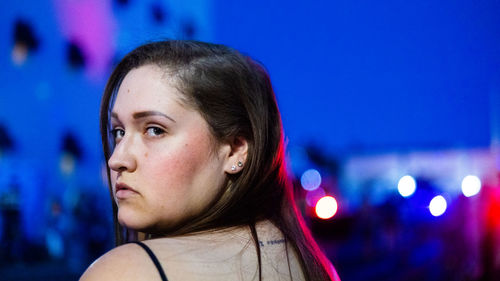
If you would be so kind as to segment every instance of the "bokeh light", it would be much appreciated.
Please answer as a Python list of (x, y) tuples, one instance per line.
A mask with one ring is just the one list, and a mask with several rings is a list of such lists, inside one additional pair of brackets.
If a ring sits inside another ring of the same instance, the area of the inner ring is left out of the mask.
[(316, 204), (319, 199), (326, 195), (326, 194), (323, 188), (320, 187), (316, 189), (311, 191), (308, 191), (305, 198), (307, 205), (311, 207), (315, 207)]
[(310, 191), (317, 189), (320, 186), (321, 182), (321, 176), (319, 172), (317, 170), (313, 169), (309, 169), (302, 174), (301, 179), (301, 184), (304, 189)]
[(481, 183), (480, 179), (476, 176), (472, 175), (467, 175), (462, 181), (461, 188), (464, 195), (464, 196), (469, 197), (473, 196), (479, 193), (481, 189)]
[(413, 195), (416, 190), (416, 182), (414, 178), (408, 175), (405, 175), (399, 180), (398, 185), (398, 192), (399, 192), (401, 196), (406, 197)]
[(318, 200), (318, 201), (315, 208), (316, 214), (319, 218), (324, 219), (329, 219), (333, 217), (336, 213), (338, 208), (338, 206), (337, 202), (335, 198), (331, 196), (325, 196)]
[(431, 201), (429, 205), (429, 209), (432, 215), (436, 217), (439, 216), (441, 216), (446, 211), (447, 207), (447, 203), (444, 197), (440, 195), (439, 196), (435, 196)]

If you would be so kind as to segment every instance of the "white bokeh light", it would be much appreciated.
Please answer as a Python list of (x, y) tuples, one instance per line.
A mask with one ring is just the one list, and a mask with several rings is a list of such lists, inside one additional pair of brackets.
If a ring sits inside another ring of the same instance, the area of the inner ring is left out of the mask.
[(399, 192), (401, 196), (406, 197), (413, 195), (416, 190), (416, 182), (414, 178), (408, 175), (406, 175), (401, 178), (398, 183), (398, 192)]
[(441, 216), (446, 211), (447, 207), (447, 203), (444, 197), (440, 195), (439, 196), (435, 196), (431, 201), (429, 205), (429, 209), (432, 215), (436, 217), (439, 216)]
[(473, 196), (479, 193), (481, 189), (481, 183), (480, 179), (476, 176), (472, 175), (467, 175), (462, 181), (461, 188), (464, 195), (464, 196), (469, 197)]
[(332, 217), (336, 214), (338, 207), (338, 206), (337, 202), (335, 198), (331, 196), (323, 196), (316, 204), (315, 211), (317, 216), (322, 219), (328, 219)]
[(320, 186), (321, 182), (321, 176), (319, 172), (317, 170), (313, 169), (309, 169), (302, 174), (301, 179), (301, 184), (304, 189), (310, 191), (317, 189)]

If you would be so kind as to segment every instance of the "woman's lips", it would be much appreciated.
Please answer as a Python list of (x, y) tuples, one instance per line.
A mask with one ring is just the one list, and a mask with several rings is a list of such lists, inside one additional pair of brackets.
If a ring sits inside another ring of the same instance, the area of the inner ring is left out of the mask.
[(129, 198), (138, 194), (138, 192), (129, 186), (123, 183), (117, 183), (115, 187), (116, 193), (115, 195), (118, 200), (123, 200)]

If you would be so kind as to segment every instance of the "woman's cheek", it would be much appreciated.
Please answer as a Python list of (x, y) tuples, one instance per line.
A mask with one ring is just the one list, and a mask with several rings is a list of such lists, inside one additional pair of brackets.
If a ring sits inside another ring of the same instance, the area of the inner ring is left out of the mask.
[(191, 169), (192, 165), (190, 165), (191, 159), (187, 159), (183, 154), (181, 150), (176, 153), (171, 153), (166, 155), (156, 154), (157, 156), (154, 160), (150, 158), (149, 161), (150, 165), (149, 169), (151, 172), (151, 176), (150, 180), (156, 181), (153, 184), (159, 184), (163, 186), (167, 185), (172, 188), (179, 187), (185, 184), (186, 180), (193, 176), (194, 171)]

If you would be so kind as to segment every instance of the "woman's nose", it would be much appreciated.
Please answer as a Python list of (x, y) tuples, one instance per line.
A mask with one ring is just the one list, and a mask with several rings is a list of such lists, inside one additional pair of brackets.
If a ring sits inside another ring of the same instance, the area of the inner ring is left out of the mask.
[(136, 169), (137, 165), (136, 159), (133, 152), (133, 139), (130, 137), (124, 136), (122, 140), (117, 144), (116, 144), (112, 154), (108, 161), (108, 164), (111, 169), (117, 172), (122, 172), (126, 171), (128, 172), (132, 172)]

